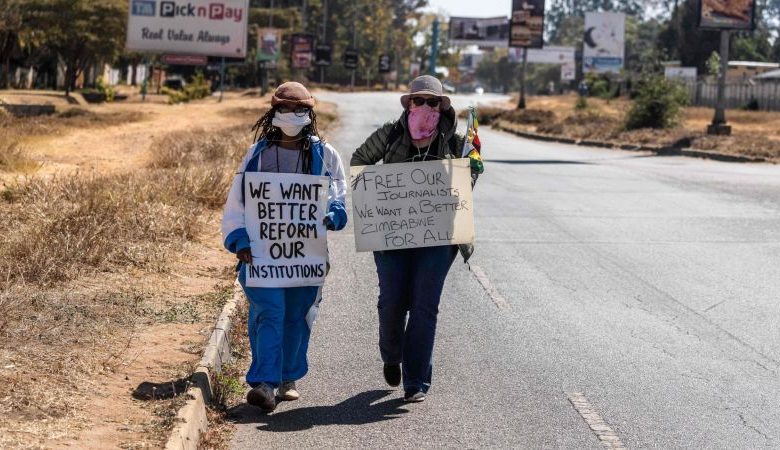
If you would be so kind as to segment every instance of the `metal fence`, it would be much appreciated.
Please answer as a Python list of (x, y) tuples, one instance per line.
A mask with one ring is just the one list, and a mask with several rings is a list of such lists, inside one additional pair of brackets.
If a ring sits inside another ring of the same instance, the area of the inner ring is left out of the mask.
[[(780, 111), (780, 83), (762, 83), (758, 84), (738, 83), (727, 83), (725, 93), (726, 108), (734, 109), (746, 107), (755, 101), (759, 110), (776, 111)], [(686, 83), (685, 86), (688, 90), (691, 105), (698, 106), (715, 107), (717, 99), (717, 83), (698, 82), (696, 83)]]

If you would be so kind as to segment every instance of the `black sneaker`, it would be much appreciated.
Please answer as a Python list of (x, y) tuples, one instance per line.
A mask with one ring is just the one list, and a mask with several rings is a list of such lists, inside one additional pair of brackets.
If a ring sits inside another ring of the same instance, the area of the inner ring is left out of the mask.
[(420, 390), (413, 390), (405, 391), (404, 400), (405, 402), (410, 403), (422, 402), (426, 399), (426, 394)]
[(270, 412), (274, 410), (276, 406), (276, 401), (273, 388), (265, 383), (261, 383), (249, 391), (247, 395), (247, 403), (251, 405), (256, 406), (267, 412)]
[(384, 378), (388, 385), (392, 387), (396, 387), (400, 385), (401, 379), (401, 373), (400, 364), (391, 364), (385, 363), (383, 371)]

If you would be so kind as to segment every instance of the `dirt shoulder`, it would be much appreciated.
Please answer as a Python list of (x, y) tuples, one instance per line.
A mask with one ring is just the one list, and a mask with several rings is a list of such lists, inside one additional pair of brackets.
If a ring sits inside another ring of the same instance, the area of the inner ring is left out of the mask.
[[(215, 319), (230, 292), (235, 258), (222, 248), (219, 227), (222, 203), (235, 168), (251, 142), (250, 127), (268, 107), (269, 99), (229, 92), (221, 104), (211, 98), (183, 105), (133, 102), (94, 106), (58, 105), (57, 116), (8, 122), (0, 130), (13, 138), (18, 157), (34, 162), (30, 165), (0, 166), (0, 233), (5, 237), (0, 244), (0, 379), (0, 448), (160, 448), (169, 432), (186, 380), (199, 359)], [(322, 129), (334, 120), (334, 105), (318, 105)], [(171, 155), (185, 155), (172, 165)]]
[(618, 145), (644, 145), (662, 147), (674, 147), (717, 152), (722, 154), (764, 159), (771, 162), (780, 162), (780, 112), (729, 110), (725, 113), (732, 128), (732, 136), (708, 136), (705, 131), (712, 118), (713, 110), (705, 108), (685, 108), (679, 126), (671, 129), (643, 129), (628, 131), (622, 130), (625, 114), (631, 107), (629, 100), (621, 99), (607, 101), (599, 99), (589, 98), (587, 108), (575, 109), (576, 96), (529, 97), (526, 111), (514, 110), (515, 102), (480, 109), (480, 121), (484, 124), (494, 124), (500, 128), (534, 133), (563, 138), (609, 142)]

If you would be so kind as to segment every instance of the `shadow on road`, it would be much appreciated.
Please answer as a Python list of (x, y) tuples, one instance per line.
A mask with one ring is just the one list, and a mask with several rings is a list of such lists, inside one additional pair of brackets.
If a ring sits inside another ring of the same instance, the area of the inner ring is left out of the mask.
[(316, 406), (293, 409), (267, 414), (263, 413), (260, 409), (244, 404), (235, 407), (228, 411), (228, 416), (232, 422), (239, 424), (258, 423), (257, 429), (262, 431), (285, 432), (290, 432), (310, 429), (316, 426), (333, 425), (363, 425), (393, 419), (409, 411), (399, 408), (404, 404), (402, 398), (393, 398), (377, 403), (373, 403), (395, 391), (389, 390), (372, 390), (361, 393), (332, 406)]
[(543, 165), (544, 164), (569, 164), (578, 165), (583, 164), (587, 165), (592, 163), (587, 162), (568, 160), (505, 160), (489, 159), (485, 159), (486, 163), (513, 164)]

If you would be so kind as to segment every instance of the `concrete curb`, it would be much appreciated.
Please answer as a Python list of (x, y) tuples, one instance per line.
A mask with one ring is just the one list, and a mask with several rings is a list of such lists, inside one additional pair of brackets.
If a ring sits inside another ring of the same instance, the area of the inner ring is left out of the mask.
[(582, 139), (582, 140), (554, 136), (518, 130), (516, 130), (495, 124), (490, 126), (497, 130), (506, 132), (529, 139), (583, 146), (587, 146), (603, 148), (612, 148), (630, 151), (647, 151), (666, 156), (684, 156), (701, 158), (729, 162), (755, 163), (762, 162), (767, 162), (765, 158), (736, 155), (686, 148), (668, 147), (617, 143), (619, 142), (599, 141)]
[(210, 375), (212, 371), (217, 374), (221, 373), (223, 364), (229, 361), (231, 353), (230, 341), (229, 337), (233, 318), (238, 303), (243, 301), (243, 290), (236, 280), (233, 287), (233, 295), (224, 306), (204, 351), (203, 356), (191, 378), (193, 385), (186, 393), (188, 399), (183, 407), (178, 411), (176, 419), (177, 423), (171, 433), (165, 446), (165, 450), (196, 450), (200, 440), (200, 436), (207, 430), (208, 424), (206, 412), (206, 405), (210, 402), (213, 395)]

